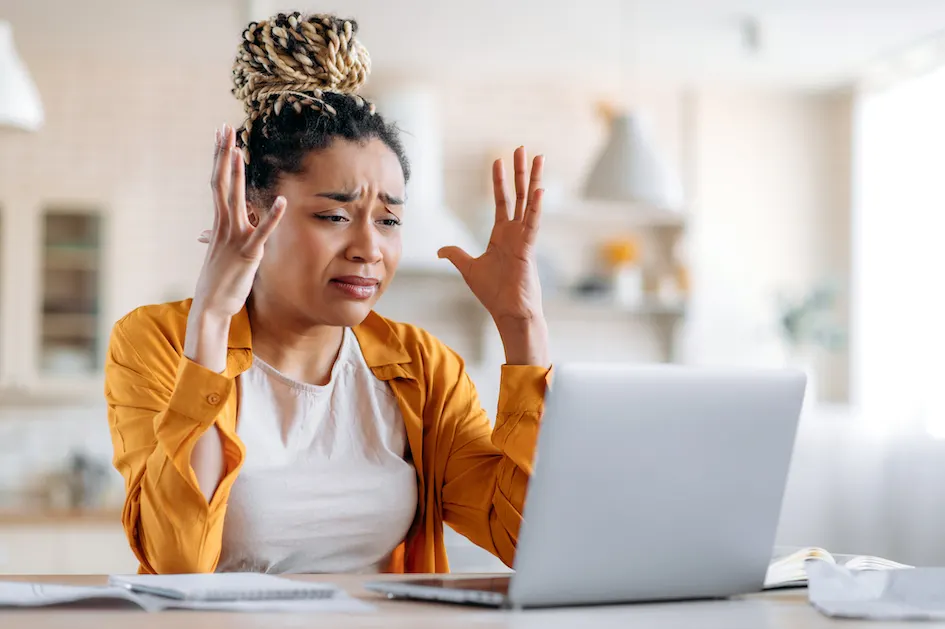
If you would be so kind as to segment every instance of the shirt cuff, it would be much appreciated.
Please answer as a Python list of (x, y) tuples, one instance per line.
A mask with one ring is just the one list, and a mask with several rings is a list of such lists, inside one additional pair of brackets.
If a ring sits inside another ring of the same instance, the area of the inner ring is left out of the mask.
[(175, 386), (168, 405), (169, 410), (192, 420), (201, 425), (209, 426), (219, 414), (228, 399), (234, 385), (234, 380), (183, 357), (178, 368)]
[(527, 412), (540, 413), (543, 407), (545, 393), (551, 377), (552, 369), (540, 366), (522, 365), (503, 365), (501, 369), (500, 384), (498, 403), (498, 414)]

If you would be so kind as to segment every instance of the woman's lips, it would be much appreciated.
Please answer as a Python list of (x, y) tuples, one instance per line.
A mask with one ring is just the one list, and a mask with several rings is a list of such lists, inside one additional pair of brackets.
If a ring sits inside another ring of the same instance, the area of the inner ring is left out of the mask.
[(349, 298), (359, 300), (365, 300), (369, 299), (375, 295), (379, 284), (379, 280), (372, 278), (368, 278), (357, 276), (345, 276), (334, 278), (329, 282), (344, 295)]

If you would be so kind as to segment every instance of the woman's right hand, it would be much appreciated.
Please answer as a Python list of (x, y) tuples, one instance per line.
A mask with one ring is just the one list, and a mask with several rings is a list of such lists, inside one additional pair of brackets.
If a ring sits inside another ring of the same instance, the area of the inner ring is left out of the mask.
[(283, 197), (278, 197), (270, 211), (260, 218), (255, 226), (250, 221), (246, 203), (244, 163), (240, 151), (235, 148), (235, 130), (225, 124), (222, 131), (217, 131), (215, 156), (211, 184), (215, 209), (213, 227), (206, 239), (209, 245), (197, 283), (192, 309), (196, 309), (200, 314), (228, 320), (242, 309), (251, 291), (256, 272), (263, 256), (264, 245), (284, 214), (286, 203)]
[(245, 175), (242, 155), (235, 147), (235, 129), (224, 125), (223, 130), (217, 132), (213, 174), (211, 182), (215, 208), (213, 228), (203, 240), (209, 245), (198, 280), (189, 314), (183, 352), (188, 359), (220, 374), (226, 369), (228, 334), (231, 320), (243, 307), (251, 291), (255, 275), (263, 255), (264, 244), (277, 225), (285, 210), (286, 204), (284, 197), (278, 198), (269, 212), (253, 225), (250, 221), (245, 199)]

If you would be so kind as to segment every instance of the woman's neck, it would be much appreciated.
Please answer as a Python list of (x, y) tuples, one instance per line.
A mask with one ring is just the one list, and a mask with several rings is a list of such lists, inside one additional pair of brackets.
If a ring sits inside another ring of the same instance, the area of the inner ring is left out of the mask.
[(248, 311), (251, 323), (253, 354), (289, 378), (309, 384), (322, 385), (328, 383), (343, 341), (344, 327), (308, 324), (293, 316), (271, 300), (254, 292), (248, 303)]

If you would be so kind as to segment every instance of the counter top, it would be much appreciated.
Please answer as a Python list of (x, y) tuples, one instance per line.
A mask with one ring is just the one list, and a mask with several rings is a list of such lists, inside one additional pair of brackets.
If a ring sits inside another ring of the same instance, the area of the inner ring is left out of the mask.
[[(816, 628), (842, 626), (846, 629), (864, 628), (908, 627), (912, 625), (863, 621), (836, 622), (820, 614), (808, 604), (805, 590), (772, 592), (716, 601), (640, 604), (519, 611), (503, 611), (455, 605), (391, 601), (365, 590), (362, 583), (370, 577), (346, 575), (294, 577), (296, 579), (333, 582), (351, 594), (377, 607), (375, 612), (364, 614), (235, 613), (170, 611), (150, 614), (127, 605), (73, 606), (24, 610), (0, 609), (0, 626), (61, 627), (95, 627), (99, 629), (138, 627), (145, 629), (171, 627), (178, 629), (225, 627), (229, 629), (328, 626), (340, 628), (379, 626), (415, 629), (486, 628), (551, 629), (582, 626), (621, 629), (631, 626), (678, 628), (696, 626), (706, 629), (729, 629), (733, 627), (750, 627), (754, 629)], [(22, 580), (84, 585), (103, 584), (107, 580), (101, 576), (4, 577), (0, 580)], [(379, 578), (397, 578), (387, 575)]]
[(31, 508), (25, 508), (17, 509), (0, 507), (0, 526), (10, 526), (23, 527), (27, 526), (94, 525), (121, 525), (121, 510), (117, 508), (62, 510)]

